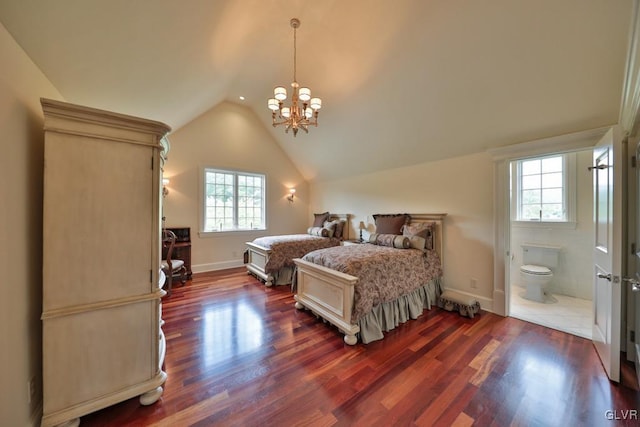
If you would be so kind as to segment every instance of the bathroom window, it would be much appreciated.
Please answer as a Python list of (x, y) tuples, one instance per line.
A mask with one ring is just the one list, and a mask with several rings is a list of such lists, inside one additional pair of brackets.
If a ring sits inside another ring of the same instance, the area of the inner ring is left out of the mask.
[(266, 230), (265, 218), (266, 204), (265, 192), (266, 184), (266, 175), (246, 172), (203, 168), (203, 197), (202, 210), (203, 214), (202, 233), (215, 233), (232, 231), (255, 230)]
[(523, 159), (512, 162), (512, 219), (519, 222), (536, 223), (558, 223), (575, 224), (575, 154), (567, 153)]

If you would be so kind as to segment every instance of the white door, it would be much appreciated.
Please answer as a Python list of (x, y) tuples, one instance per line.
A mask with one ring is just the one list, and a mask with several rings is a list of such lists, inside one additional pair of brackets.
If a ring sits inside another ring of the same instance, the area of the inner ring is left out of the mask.
[(621, 141), (618, 128), (614, 127), (607, 132), (594, 149), (594, 162), (591, 168), (594, 178), (594, 201), (595, 245), (594, 249), (593, 342), (599, 356), (610, 380), (620, 382), (621, 290), (620, 279), (621, 275), (622, 227), (622, 170), (624, 166)]
[[(631, 178), (634, 182), (629, 184), (635, 195), (630, 195), (629, 199), (635, 201), (631, 205), (629, 221), (629, 226), (634, 228), (635, 233), (632, 242), (628, 272), (628, 277), (623, 278), (622, 292), (627, 292), (628, 298), (627, 310), (628, 314), (627, 319), (636, 337), (639, 337), (640, 331), (640, 169), (636, 166)], [(635, 368), (637, 377), (640, 381), (640, 339), (637, 338), (631, 339), (631, 334), (627, 334), (627, 360), (631, 360), (635, 362)], [(636, 163), (640, 156), (640, 140), (636, 147), (635, 153)]]

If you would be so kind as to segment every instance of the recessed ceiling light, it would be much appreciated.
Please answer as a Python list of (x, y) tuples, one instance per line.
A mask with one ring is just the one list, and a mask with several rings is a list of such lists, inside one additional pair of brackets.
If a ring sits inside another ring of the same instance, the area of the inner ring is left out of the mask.
[(239, 99), (243, 101), (245, 100), (245, 97), (243, 96), (239, 96)]

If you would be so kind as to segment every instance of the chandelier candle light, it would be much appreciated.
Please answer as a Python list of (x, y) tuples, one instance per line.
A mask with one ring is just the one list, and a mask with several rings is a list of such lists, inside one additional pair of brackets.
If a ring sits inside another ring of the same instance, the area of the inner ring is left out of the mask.
[(309, 88), (300, 86), (297, 82), (296, 77), (296, 30), (300, 25), (300, 21), (296, 18), (292, 18), (290, 24), (294, 31), (293, 80), (291, 84), (292, 90), (291, 102), (290, 106), (284, 106), (284, 102), (287, 98), (287, 91), (285, 87), (279, 86), (274, 89), (274, 98), (268, 99), (268, 107), (272, 112), (273, 127), (280, 125), (285, 125), (285, 133), (292, 129), (295, 138), (299, 129), (301, 129), (308, 133), (308, 127), (312, 125), (317, 127), (318, 112), (321, 108), (322, 102), (320, 98), (311, 98), (311, 92)]

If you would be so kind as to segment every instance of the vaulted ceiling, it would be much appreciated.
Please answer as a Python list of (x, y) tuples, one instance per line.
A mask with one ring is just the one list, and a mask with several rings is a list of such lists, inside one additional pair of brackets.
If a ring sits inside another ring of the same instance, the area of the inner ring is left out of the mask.
[[(613, 124), (618, 121), (633, 1), (629, 0), (392, 0), (0, 0), (0, 21), (67, 101), (162, 121), (177, 129), (223, 101), (242, 103), (252, 110), (307, 179), (330, 179), (476, 153), (491, 148)], [(296, 137), (272, 126), (266, 103), (276, 85), (290, 85), (293, 72), (293, 31), (288, 23), (293, 16), (302, 22), (297, 34), (297, 78), (323, 100), (318, 127)]]

